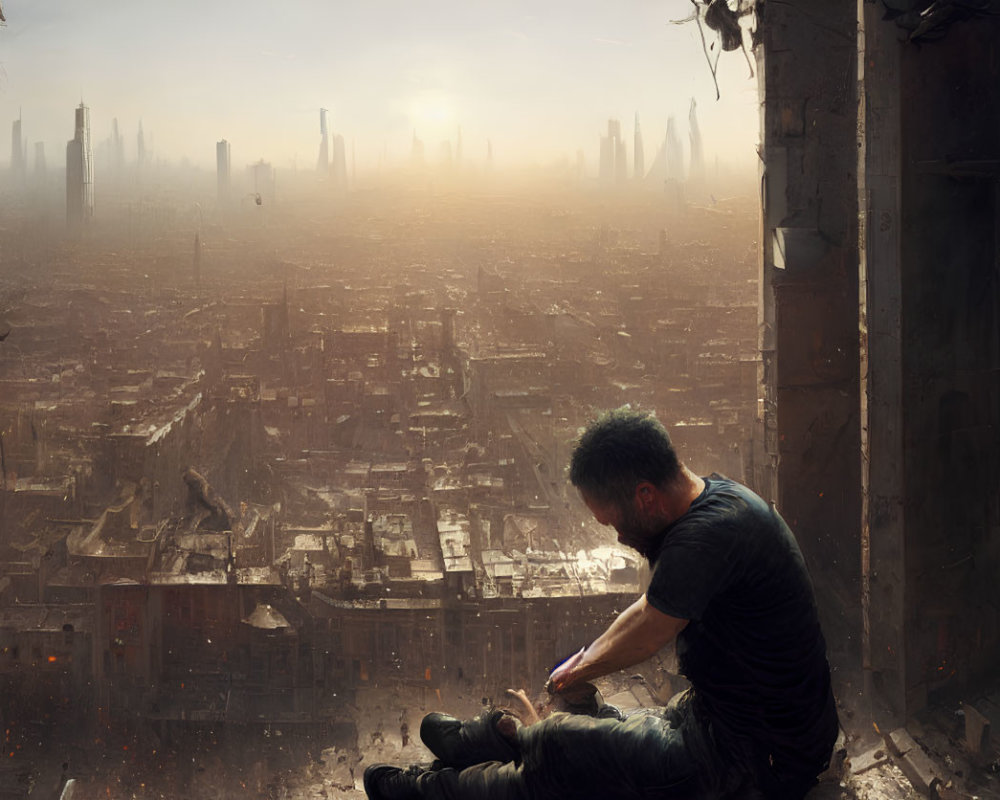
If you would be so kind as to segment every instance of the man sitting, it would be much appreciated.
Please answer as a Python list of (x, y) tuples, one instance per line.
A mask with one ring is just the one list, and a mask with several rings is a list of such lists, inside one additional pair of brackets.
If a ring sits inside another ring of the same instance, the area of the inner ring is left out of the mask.
[(647, 591), (615, 620), (603, 634), (553, 671), (548, 682), (556, 693), (643, 661), (674, 640), (680, 667), (693, 687), (662, 712), (637, 714), (622, 719), (558, 713), (528, 725), (513, 725), (501, 714), (462, 723), (434, 718), (421, 733), (441, 750), (468, 755), (472, 746), (478, 763), (445, 758), (432, 770), (374, 765), (365, 772), (365, 788), (372, 800), (407, 800), (411, 798), (553, 798), (671, 798), (757, 796), (789, 800), (801, 798), (827, 766), (839, 726), (811, 583), (795, 538), (777, 511), (745, 487), (718, 475), (698, 477), (679, 462), (666, 430), (654, 417), (625, 408), (607, 413), (586, 428), (572, 456), (570, 478), (598, 522), (615, 527), (619, 541), (643, 554), (653, 571)]

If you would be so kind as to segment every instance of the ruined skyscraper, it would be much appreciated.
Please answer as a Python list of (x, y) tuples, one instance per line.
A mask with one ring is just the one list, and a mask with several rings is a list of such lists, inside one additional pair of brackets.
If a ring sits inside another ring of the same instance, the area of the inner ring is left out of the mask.
[(75, 112), (75, 137), (67, 143), (66, 173), (67, 179), (67, 222), (72, 229), (87, 223), (94, 215), (93, 160), (90, 133), (89, 109), (82, 102)]
[(669, 117), (663, 142), (646, 177), (650, 182), (662, 185), (667, 182), (680, 183), (683, 179), (683, 145), (677, 133), (674, 117)]
[(621, 125), (618, 119), (608, 119), (608, 135), (601, 138), (599, 169), (599, 177), (602, 182), (607, 183), (624, 181), (627, 176), (627, 157), (625, 144), (621, 136)]
[(669, 117), (664, 139), (657, 153), (653, 163), (645, 178), (648, 185), (664, 192), (677, 203), (683, 203), (683, 193), (684, 179), (683, 160), (684, 154), (682, 142), (677, 133), (677, 129), (674, 118)]
[(218, 200), (220, 203), (226, 200), (229, 196), (230, 190), (231, 160), (230, 143), (224, 139), (217, 142), (216, 149), (217, 171), (217, 186)]
[(124, 142), (120, 134), (117, 117), (112, 120), (112, 129), (110, 145), (110, 157), (113, 174), (117, 177), (120, 177), (124, 171), (125, 158), (124, 153)]
[(329, 172), (330, 165), (329, 150), (329, 135), (327, 119), (328, 110), (324, 108), (320, 108), (319, 112), (321, 140), (317, 164), (317, 172), (322, 176), (326, 176)]
[(137, 167), (140, 169), (145, 166), (147, 156), (146, 151), (144, 134), (141, 119), (139, 122), (137, 136)]
[(23, 185), (26, 168), (26, 156), (23, 142), (22, 141), (22, 123), (20, 117), (12, 123), (11, 156), (11, 171), (12, 185), (17, 186)]
[(696, 112), (696, 101), (692, 97), (689, 113), (690, 160), (689, 179), (693, 182), (700, 182), (704, 180), (705, 175), (704, 154), (702, 140)]
[(634, 142), (634, 178), (639, 181), (644, 177), (645, 172), (644, 167), (644, 149), (638, 114), (636, 111), (635, 119)]

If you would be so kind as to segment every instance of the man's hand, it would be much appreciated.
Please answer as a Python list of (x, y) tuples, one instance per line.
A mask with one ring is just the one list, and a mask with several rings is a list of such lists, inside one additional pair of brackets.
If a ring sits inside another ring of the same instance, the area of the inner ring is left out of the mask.
[(637, 601), (619, 615), (606, 631), (591, 644), (568, 659), (551, 673), (547, 686), (551, 692), (561, 692), (567, 687), (582, 681), (589, 681), (644, 661), (672, 640), (688, 624), (688, 620), (676, 618), (659, 611), (648, 603), (646, 595), (642, 595)]
[(509, 710), (515, 716), (525, 725), (530, 725), (541, 720), (534, 706), (523, 689), (507, 689), (506, 693), (516, 701)]
[(546, 684), (547, 690), (551, 693), (556, 693), (561, 691), (575, 682), (578, 678), (574, 674), (573, 670), (582, 662), (586, 649), (584, 647), (553, 670)]

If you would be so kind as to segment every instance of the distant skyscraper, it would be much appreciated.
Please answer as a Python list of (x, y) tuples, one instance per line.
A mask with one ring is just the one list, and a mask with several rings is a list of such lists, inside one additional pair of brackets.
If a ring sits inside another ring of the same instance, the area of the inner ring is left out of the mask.
[(616, 143), (615, 158), (615, 179), (617, 183), (622, 183), (626, 181), (628, 176), (626, 145), (623, 139), (619, 138)]
[(91, 147), (89, 109), (82, 102), (75, 112), (75, 137), (67, 143), (67, 221), (70, 227), (76, 228), (87, 223), (94, 215), (94, 186), (93, 155)]
[(674, 117), (669, 117), (664, 139), (646, 176), (646, 181), (660, 189), (668, 182), (680, 184), (683, 178), (683, 145), (677, 133)]
[(141, 119), (139, 122), (137, 136), (137, 165), (140, 169), (145, 166), (147, 157), (144, 134)]
[(690, 181), (695, 182), (702, 181), (705, 176), (704, 154), (701, 135), (696, 112), (696, 100), (692, 97), (689, 114), (690, 160)]
[(645, 172), (644, 167), (644, 149), (638, 114), (636, 112), (635, 119), (634, 142), (634, 178), (640, 181), (644, 176)]
[(217, 142), (216, 148), (217, 170), (217, 193), (219, 202), (223, 202), (228, 199), (230, 193), (231, 173), (231, 160), (230, 143), (224, 139)]
[(327, 109), (321, 107), (319, 111), (320, 117), (320, 126), (321, 140), (317, 164), (317, 171), (322, 177), (329, 173), (330, 166), (329, 147), (329, 134), (327, 120)]
[(346, 149), (344, 137), (340, 134), (335, 134), (332, 138), (332, 163), (331, 168), (333, 181), (336, 186), (341, 188), (346, 187), (348, 175), (346, 165)]
[(455, 153), (455, 162), (457, 166), (461, 166), (462, 158), (462, 149), (463, 145), (462, 140), (462, 130), (460, 125), (457, 132), (457, 141)]
[(19, 186), (23, 184), (25, 178), (26, 166), (26, 160), (25, 145), (22, 139), (22, 122), (20, 117), (12, 123), (11, 166), (12, 181), (14, 185)]
[(608, 136), (613, 139), (617, 140), (621, 138), (621, 125), (620, 120), (614, 119), (609, 119), (608, 124)]
[(111, 149), (110, 153), (112, 170), (116, 176), (120, 176), (124, 171), (124, 165), (125, 161), (124, 152), (124, 141), (120, 135), (117, 117), (112, 120)]
[(614, 172), (614, 154), (615, 150), (614, 143), (609, 136), (600, 136), (600, 142), (599, 165), (599, 178), (602, 183), (611, 183)]
[(249, 170), (254, 193), (256, 198), (257, 205), (264, 206), (269, 206), (274, 203), (276, 194), (276, 178), (275, 171), (271, 164), (262, 159), (257, 163), (250, 165)]
[(608, 119), (608, 135), (601, 137), (600, 144), (599, 177), (602, 182), (609, 183), (614, 181), (621, 182), (627, 178), (627, 157), (625, 144), (621, 136), (621, 125), (618, 119)]

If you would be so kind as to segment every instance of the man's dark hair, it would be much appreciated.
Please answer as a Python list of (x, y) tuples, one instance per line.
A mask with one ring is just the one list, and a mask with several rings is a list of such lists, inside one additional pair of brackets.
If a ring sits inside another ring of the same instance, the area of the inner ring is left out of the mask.
[(583, 433), (572, 455), (570, 469), (570, 481), (583, 493), (601, 503), (613, 503), (619, 507), (629, 507), (637, 484), (645, 480), (662, 489), (680, 473), (680, 464), (668, 433), (662, 424), (651, 414), (634, 410), (626, 406), (604, 413), (591, 423)]

